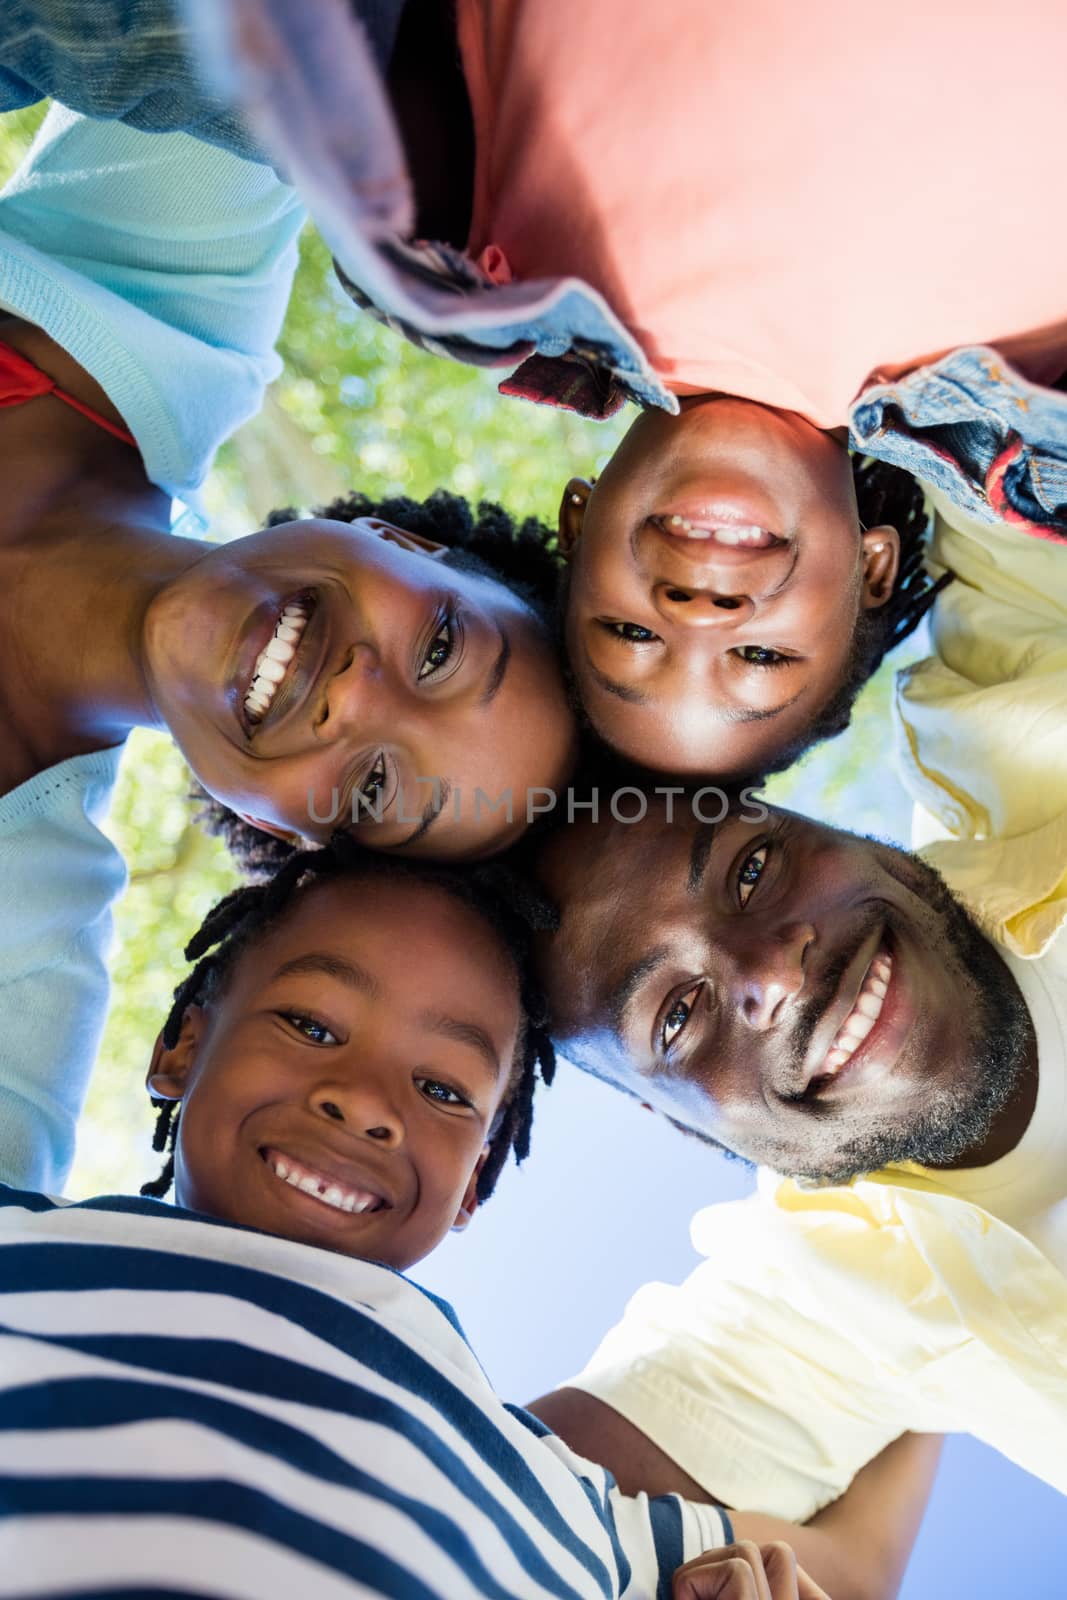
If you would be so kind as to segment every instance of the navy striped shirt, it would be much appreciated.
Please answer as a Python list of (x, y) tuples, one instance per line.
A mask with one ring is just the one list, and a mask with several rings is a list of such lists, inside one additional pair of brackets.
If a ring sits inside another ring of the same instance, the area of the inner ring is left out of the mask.
[(732, 1537), (727, 1516), (709, 1506), (622, 1496), (607, 1473), (577, 1457), (534, 1418), (496, 1398), (449, 1308), (391, 1269), (211, 1220), (154, 1201), (117, 1197), (70, 1205), (0, 1184), (0, 1594), (67, 1600), (192, 1595), (239, 1599), (387, 1596), (402, 1600), (584, 1600), (588, 1597), (668, 1597), (675, 1567)]

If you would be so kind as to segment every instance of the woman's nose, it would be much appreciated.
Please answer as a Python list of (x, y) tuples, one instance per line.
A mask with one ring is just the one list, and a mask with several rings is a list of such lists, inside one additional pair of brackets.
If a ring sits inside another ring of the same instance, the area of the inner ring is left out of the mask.
[(360, 644), (353, 647), (342, 668), (334, 674), (327, 685), (324, 713), (316, 727), (319, 736), (328, 740), (350, 731), (353, 727), (366, 728), (372, 709), (381, 698), (385, 685), (385, 670), (378, 652), (370, 645)]

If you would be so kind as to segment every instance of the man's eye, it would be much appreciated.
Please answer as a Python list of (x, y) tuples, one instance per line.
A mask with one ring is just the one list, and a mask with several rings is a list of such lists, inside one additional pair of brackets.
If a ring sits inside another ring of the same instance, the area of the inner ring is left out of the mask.
[(678, 1038), (684, 1030), (691, 1016), (702, 986), (697, 984), (693, 989), (674, 1001), (663, 1020), (661, 1031), (661, 1043), (664, 1050), (668, 1049)]
[(762, 875), (769, 853), (770, 845), (764, 844), (747, 856), (738, 873), (737, 886), (739, 903), (744, 909)]
[(339, 1042), (326, 1025), (311, 1017), (302, 1014), (282, 1012), (282, 1016), (294, 1029), (311, 1042), (322, 1045), (335, 1044)]
[(768, 648), (756, 646), (737, 647), (736, 653), (740, 659), (747, 663), (763, 667), (775, 667), (787, 663), (791, 658), (779, 652)]
[(455, 627), (453, 617), (447, 616), (441, 623), (436, 632), (419, 670), (418, 677), (421, 680), (434, 675), (444, 667), (451, 657), (455, 646)]
[(420, 1077), (415, 1080), (418, 1088), (429, 1099), (439, 1104), (460, 1107), (469, 1107), (470, 1103), (467, 1099), (449, 1086), (433, 1079)]
[(640, 625), (628, 622), (605, 622), (601, 625), (614, 636), (627, 642), (636, 643), (652, 642), (660, 637), (652, 630)]

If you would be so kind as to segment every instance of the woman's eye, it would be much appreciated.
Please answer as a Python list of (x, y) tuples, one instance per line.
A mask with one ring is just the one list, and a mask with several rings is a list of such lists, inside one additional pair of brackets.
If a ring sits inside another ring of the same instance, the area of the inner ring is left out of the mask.
[(685, 995), (675, 1000), (664, 1018), (661, 1031), (661, 1041), (663, 1049), (668, 1049), (682, 1033), (693, 1012), (701, 986), (697, 985)]
[(421, 1091), (427, 1098), (440, 1104), (454, 1106), (469, 1107), (470, 1103), (466, 1098), (453, 1089), (437, 1080), (426, 1078), (420, 1078), (415, 1081)]
[(746, 905), (760, 879), (769, 854), (769, 845), (765, 844), (747, 856), (740, 869), (737, 881), (739, 902), (742, 908)]
[(768, 648), (756, 646), (743, 646), (737, 648), (736, 655), (746, 663), (764, 667), (772, 667), (779, 666), (787, 662), (791, 658), (781, 653)]
[(446, 665), (452, 654), (455, 646), (455, 631), (453, 619), (447, 616), (438, 628), (424, 658), (418, 674), (420, 680), (433, 675)]
[(339, 1042), (326, 1025), (308, 1016), (292, 1013), (281, 1013), (285, 1020), (305, 1038), (314, 1043), (325, 1045)]
[(641, 625), (628, 622), (604, 622), (603, 626), (616, 637), (632, 643), (642, 643), (656, 641), (659, 636), (653, 631)]
[(379, 755), (366, 779), (357, 792), (357, 797), (363, 806), (373, 809), (378, 801), (386, 779), (386, 768), (384, 755)]

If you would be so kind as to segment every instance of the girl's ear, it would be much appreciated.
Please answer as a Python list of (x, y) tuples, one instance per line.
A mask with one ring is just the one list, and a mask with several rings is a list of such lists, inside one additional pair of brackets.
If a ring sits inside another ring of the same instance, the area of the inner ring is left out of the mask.
[(489, 1149), (487, 1144), (482, 1150), (468, 1184), (452, 1227), (452, 1232), (462, 1232), (469, 1224), (479, 1204), (477, 1192), (478, 1179), (488, 1157)]
[(150, 1094), (158, 1099), (181, 1100), (185, 1094), (188, 1077), (194, 1066), (205, 1026), (205, 1013), (201, 1007), (192, 1005), (185, 1010), (178, 1040), (170, 1049), (164, 1043), (162, 1033), (157, 1037), (146, 1076), (146, 1086)]
[(570, 560), (581, 535), (585, 512), (593, 484), (581, 478), (571, 478), (564, 489), (559, 512), (558, 528), (559, 550), (566, 560)]
[(242, 821), (259, 830), (290, 845), (295, 849), (306, 849), (310, 841), (294, 831), (285, 828), (280, 825), (268, 822), (251, 814), (243, 812), (236, 812)]
[(862, 534), (864, 565), (862, 609), (877, 609), (886, 604), (891, 597), (896, 583), (900, 559), (900, 539), (896, 529), (888, 525), (879, 525)]

